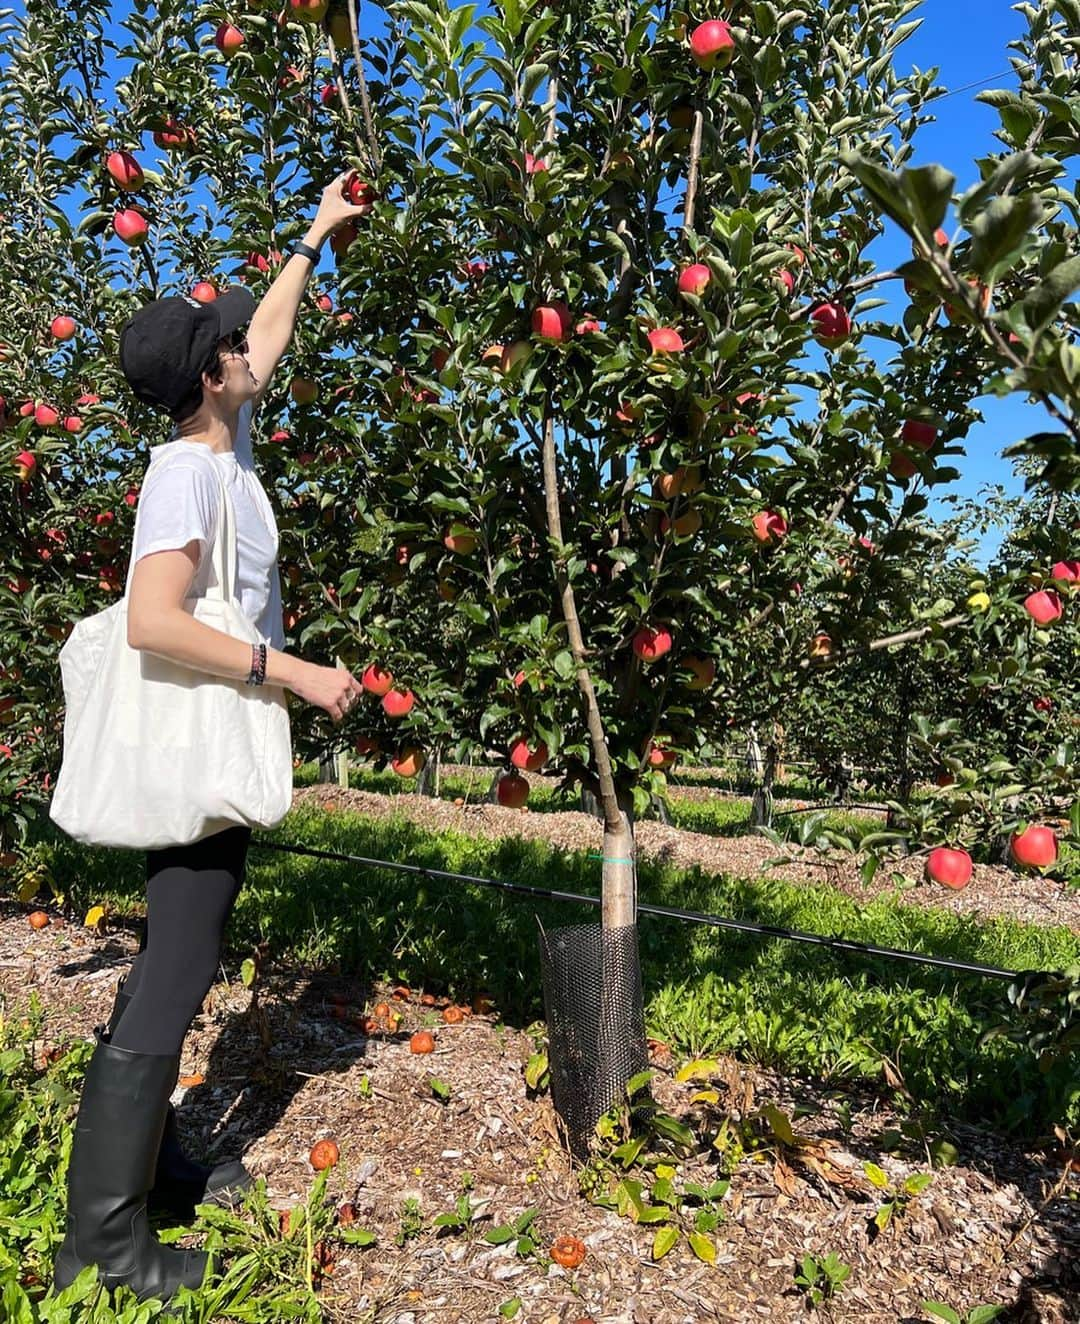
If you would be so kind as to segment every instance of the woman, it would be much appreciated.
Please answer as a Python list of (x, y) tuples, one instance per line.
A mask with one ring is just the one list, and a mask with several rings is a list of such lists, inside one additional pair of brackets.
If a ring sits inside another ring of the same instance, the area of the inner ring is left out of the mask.
[[(166, 297), (144, 307), (125, 324), (120, 337), (121, 367), (136, 398), (167, 411), (177, 425), (171, 440), (155, 450), (153, 466), (140, 494), (139, 538), (131, 553), (127, 643), (211, 675), (282, 686), (341, 721), (362, 689), (348, 670), (311, 664), (285, 652), (274, 515), (252, 460), (249, 422), (293, 333), (299, 303), (326, 237), (364, 212), (344, 199), (345, 173), (325, 189), (313, 223), (258, 306), (248, 290), (236, 286), (206, 305), (186, 297)], [(139, 950), (105, 1028), (96, 1026), (97, 1043), (85, 1077), (69, 1163), (66, 1235), (55, 1262), (54, 1285), (60, 1291), (92, 1262), (109, 1290), (124, 1283), (140, 1298), (171, 1299), (181, 1286), (199, 1288), (212, 1268), (207, 1253), (162, 1245), (148, 1230), (147, 1205), (184, 1214), (199, 1200), (231, 1201), (253, 1180), (238, 1160), (212, 1168), (189, 1161), (180, 1150), (170, 1098), (178, 1077), (182, 1042), (216, 975), (225, 927), (243, 881), (251, 828), (239, 824), (189, 844), (146, 852), (147, 916)], [(254, 646), (198, 621), (182, 603), (207, 591), (220, 495), (216, 466), (225, 478), (237, 521), (237, 598), (265, 641)]]

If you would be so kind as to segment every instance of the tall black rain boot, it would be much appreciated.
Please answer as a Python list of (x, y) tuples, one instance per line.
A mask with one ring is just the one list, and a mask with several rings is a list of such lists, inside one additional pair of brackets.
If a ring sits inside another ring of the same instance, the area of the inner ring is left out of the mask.
[[(193, 1217), (196, 1204), (208, 1202), (230, 1207), (237, 1203), (241, 1193), (253, 1186), (253, 1179), (240, 1160), (232, 1160), (213, 1166), (196, 1162), (184, 1153), (180, 1141), (175, 1108), (170, 1101), (167, 1111), (161, 1146), (156, 1164), (154, 1184), (148, 1196), (148, 1213), (170, 1215), (183, 1220)], [(104, 1031), (99, 1027), (95, 1029), (110, 1038), (132, 998), (124, 990), (125, 979), (120, 979), (113, 1008)]]
[(182, 1287), (198, 1289), (213, 1266), (208, 1253), (161, 1245), (149, 1231), (145, 1200), (152, 1185), (169, 1096), (178, 1073), (179, 1055), (142, 1054), (119, 1048), (100, 1036), (85, 1075), (69, 1163), (66, 1235), (54, 1264), (54, 1286), (58, 1291), (69, 1285), (87, 1265), (97, 1264), (100, 1283), (111, 1291), (122, 1284), (130, 1288), (141, 1302), (154, 1296), (168, 1302)]

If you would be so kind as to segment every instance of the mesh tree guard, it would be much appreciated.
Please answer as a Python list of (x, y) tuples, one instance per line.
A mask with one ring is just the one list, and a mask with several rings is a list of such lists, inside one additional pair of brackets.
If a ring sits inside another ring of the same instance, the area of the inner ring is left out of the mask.
[(549, 1070), (554, 1107), (564, 1126), (571, 1151), (581, 1160), (588, 1158), (590, 1137), (601, 1114), (624, 1097), (625, 1082), (650, 1066), (643, 1016), (643, 997), (636, 925), (605, 930), (599, 922), (545, 930), (538, 917), (542, 978), (548, 1037)]

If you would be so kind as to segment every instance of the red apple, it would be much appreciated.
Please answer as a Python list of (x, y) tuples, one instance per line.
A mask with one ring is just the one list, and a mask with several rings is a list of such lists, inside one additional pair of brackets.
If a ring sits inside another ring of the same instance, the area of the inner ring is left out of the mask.
[(917, 468), (911, 457), (902, 450), (891, 450), (889, 454), (888, 472), (897, 479), (904, 480), (911, 478), (917, 473)]
[(513, 772), (500, 777), (497, 786), (497, 797), (501, 806), (513, 808), (519, 808), (525, 804), (529, 793), (529, 782), (517, 772)]
[(544, 741), (539, 741), (531, 749), (526, 739), (521, 738), (512, 745), (510, 752), (510, 759), (513, 766), (519, 769), (532, 772), (538, 771), (548, 759), (548, 749)]
[(462, 555), (469, 555), (475, 550), (477, 543), (477, 536), (473, 532), (465, 530), (454, 533), (453, 526), (445, 531), (443, 539), (444, 546), (450, 551)]
[(130, 246), (140, 245), (146, 241), (148, 234), (148, 225), (143, 215), (135, 209), (127, 208), (116, 212), (113, 218), (113, 229), (117, 236)]
[(36, 469), (36, 457), (31, 453), (24, 450), (14, 457), (13, 461), (20, 481), (27, 481)]
[(921, 450), (926, 451), (932, 447), (936, 439), (937, 429), (933, 425), (916, 420), (906, 420), (901, 431), (901, 440)]
[(412, 710), (415, 700), (413, 692), (409, 690), (399, 691), (391, 689), (382, 697), (382, 707), (387, 716), (393, 719), (397, 719), (405, 716)]
[(562, 341), (570, 334), (572, 319), (568, 306), (565, 302), (557, 300), (548, 304), (540, 305), (533, 310), (531, 317), (531, 328), (533, 333), (544, 339), (555, 341)]
[(180, 150), (187, 151), (193, 149), (196, 145), (196, 137), (193, 130), (183, 125), (172, 118), (167, 118), (160, 129), (154, 131), (153, 138), (155, 145), (166, 150)]
[(77, 433), (83, 428), (83, 422), (80, 416), (74, 415), (65, 417), (63, 427), (70, 433)]
[(304, 82), (304, 75), (295, 65), (288, 65), (278, 80), (278, 88), (285, 92), (294, 94), (302, 89)]
[(191, 297), (201, 303), (208, 303), (214, 301), (217, 297), (217, 292), (215, 287), (211, 282), (202, 281), (195, 284), (191, 291)]
[(810, 642), (808, 651), (811, 659), (818, 659), (830, 656), (833, 650), (833, 643), (830, 636), (826, 633), (818, 633), (813, 636)]
[(356, 739), (353, 747), (355, 752), (362, 757), (371, 754), (377, 754), (380, 748), (379, 741), (373, 737), (361, 736)]
[(525, 173), (530, 175), (544, 172), (548, 170), (548, 165), (544, 160), (538, 159), (526, 151), (524, 159), (524, 167)]
[(47, 428), (55, 426), (59, 420), (59, 415), (57, 411), (50, 406), (45, 404), (39, 404), (35, 407), (34, 414), (35, 421), (39, 426)]
[(325, 293), (317, 297), (316, 305), (324, 314), (329, 314), (333, 312), (333, 302), (329, 295)]
[(1080, 560), (1070, 560), (1068, 561), (1060, 561), (1054, 564), (1051, 570), (1051, 577), (1055, 580), (1069, 583), (1080, 582)]
[(647, 336), (651, 350), (655, 354), (681, 352), (684, 348), (684, 343), (680, 335), (674, 328), (662, 327), (649, 331)]
[(699, 68), (708, 70), (725, 67), (732, 59), (735, 49), (734, 38), (726, 22), (719, 20), (709, 20), (697, 25), (690, 37), (690, 45), (692, 57)]
[(501, 349), (499, 364), (499, 371), (505, 375), (510, 374), (518, 365), (528, 361), (534, 351), (534, 346), (530, 340), (518, 339)]
[(330, 237), (330, 245), (333, 252), (338, 259), (344, 257), (352, 243), (356, 240), (358, 233), (355, 223), (350, 221), (335, 230)]
[[(990, 289), (975, 277), (966, 277), (967, 283), (976, 292), (980, 306), (984, 313), (988, 310), (990, 302)], [(947, 319), (951, 322), (967, 320), (970, 316), (965, 306), (961, 312), (953, 305), (945, 302), (945, 310)]]
[(794, 292), (795, 284), (795, 277), (790, 271), (785, 268), (779, 270), (776, 274), (776, 279), (780, 282), (783, 287), (783, 293), (789, 295)]
[(238, 50), (244, 43), (244, 34), (230, 22), (224, 20), (216, 31), (214, 41), (220, 52), (228, 58)]
[(789, 526), (785, 518), (773, 511), (767, 509), (758, 512), (751, 521), (754, 536), (761, 544), (768, 544), (779, 543), (787, 534)]
[(970, 882), (972, 875), (972, 859), (966, 850), (937, 847), (929, 853), (926, 863), (926, 875), (929, 880), (954, 889), (961, 889)]
[(321, 22), (328, 10), (328, 0), (290, 0), (292, 17), (301, 21), (313, 23)]
[(421, 749), (415, 746), (406, 746), (391, 762), (391, 767), (396, 774), (409, 778), (416, 776), (426, 764), (426, 756)]
[(1013, 834), (1010, 841), (1010, 850), (1015, 862), (1024, 867), (1041, 869), (1054, 865), (1058, 852), (1056, 833), (1048, 827), (1037, 825), (1031, 825), (1023, 831)]
[(837, 348), (846, 342), (851, 332), (851, 321), (848, 313), (842, 305), (830, 302), (817, 305), (811, 312), (810, 317), (813, 324), (813, 334), (818, 343), (828, 348)]
[(1042, 590), (1031, 593), (1024, 601), (1024, 606), (1030, 616), (1040, 625), (1046, 625), (1061, 617), (1063, 609), (1060, 596), (1054, 590)]
[(1050, 712), (1053, 708), (1053, 702), (1051, 698), (1043, 696), (1035, 699), (1032, 705), (1034, 710), (1038, 712)]
[(77, 327), (75, 321), (68, 316), (62, 315), (54, 318), (50, 325), (50, 331), (54, 338), (60, 341), (70, 340), (76, 333)]
[(666, 769), (673, 765), (677, 759), (677, 754), (659, 740), (645, 741), (644, 752), (649, 766), (653, 768)]
[(472, 283), (479, 283), (483, 278), (486, 272), (489, 268), (489, 264), (486, 260), (480, 259), (470, 259), (464, 265), (463, 269), (465, 278)]
[(366, 215), (371, 212), (378, 195), (373, 185), (361, 179), (356, 173), (352, 172), (346, 182), (345, 189), (345, 195), (353, 205), (361, 208), (361, 214)]
[(695, 263), (683, 269), (678, 278), (678, 290), (682, 293), (690, 293), (700, 297), (704, 292), (711, 279), (711, 269), (703, 263)]
[(601, 331), (601, 324), (594, 319), (588, 318), (577, 323), (574, 329), (576, 335), (582, 335), (599, 332)]
[(336, 100), (338, 93), (337, 85), (333, 83), (328, 83), (321, 86), (319, 93), (320, 103), (325, 106)]
[[(676, 534), (680, 537), (689, 537), (698, 532), (702, 525), (702, 517), (700, 511), (695, 508), (691, 508), (675, 519), (673, 527)], [(661, 535), (666, 535), (672, 524), (670, 517), (665, 513), (660, 517), (659, 530)]]
[(363, 673), (361, 680), (362, 688), (373, 695), (380, 698), (386, 695), (392, 687), (393, 683), (392, 674), (377, 664), (370, 664)]
[(293, 378), (290, 387), (290, 393), (294, 402), (303, 405), (314, 402), (318, 394), (318, 387), (315, 381), (305, 378)]
[(121, 189), (131, 191), (140, 189), (144, 182), (144, 172), (136, 159), (129, 151), (114, 151), (107, 156), (106, 161), (107, 172)]
[(648, 662), (656, 661), (670, 651), (672, 644), (672, 635), (666, 626), (660, 625), (656, 627), (645, 626), (639, 627), (632, 637), (632, 649), (636, 656), (643, 661)]

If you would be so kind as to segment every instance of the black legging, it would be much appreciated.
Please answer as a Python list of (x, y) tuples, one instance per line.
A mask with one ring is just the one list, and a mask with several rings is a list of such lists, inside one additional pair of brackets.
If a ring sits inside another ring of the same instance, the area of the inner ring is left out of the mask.
[(111, 1038), (115, 1046), (142, 1053), (179, 1054), (190, 1024), (214, 981), (220, 959), (223, 931), (243, 882), (251, 828), (238, 825), (191, 844), (146, 852), (147, 915), (139, 951), (123, 987), (132, 998)]

